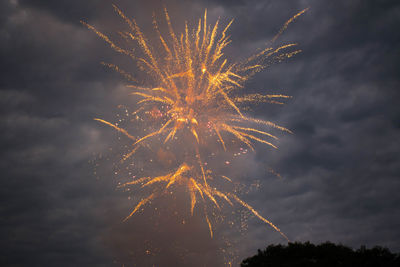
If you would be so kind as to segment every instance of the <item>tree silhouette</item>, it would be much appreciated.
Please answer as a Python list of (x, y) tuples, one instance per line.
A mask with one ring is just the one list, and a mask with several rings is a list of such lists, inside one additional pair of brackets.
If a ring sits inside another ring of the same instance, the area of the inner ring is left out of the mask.
[(323, 267), (396, 267), (400, 267), (400, 254), (391, 253), (389, 249), (377, 246), (371, 249), (367, 249), (364, 245), (359, 250), (354, 250), (341, 244), (337, 245), (330, 242), (326, 242), (318, 245), (311, 244), (310, 242), (300, 243), (290, 243), (286, 246), (280, 245), (270, 245), (263, 251), (259, 250), (256, 255), (243, 260), (240, 267)]

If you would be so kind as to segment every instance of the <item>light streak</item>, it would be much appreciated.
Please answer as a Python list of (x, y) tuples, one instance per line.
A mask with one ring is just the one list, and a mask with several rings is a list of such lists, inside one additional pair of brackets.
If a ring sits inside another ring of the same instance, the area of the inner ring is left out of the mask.
[[(286, 51), (297, 46), (293, 43), (284, 44), (276, 48), (268, 47), (240, 63), (229, 63), (222, 50), (231, 42), (227, 32), (233, 20), (218, 34), (220, 24), (219, 20), (212, 26), (207, 25), (207, 11), (205, 11), (203, 19), (199, 19), (197, 27), (190, 29), (186, 21), (183, 33), (177, 35), (173, 29), (167, 9), (163, 10), (168, 28), (168, 36), (161, 34), (157, 19), (153, 19), (154, 28), (158, 36), (160, 51), (146, 37), (134, 19), (129, 19), (117, 6), (113, 5), (116, 12), (129, 25), (129, 30), (119, 34), (126, 40), (136, 42), (140, 51), (134, 54), (132, 49), (124, 48), (91, 25), (81, 22), (107, 43), (117, 52), (129, 56), (152, 81), (152, 86), (139, 84), (135, 77), (115, 64), (101, 63), (121, 74), (130, 82), (135, 83), (127, 86), (133, 90), (131, 94), (141, 98), (137, 103), (139, 107), (133, 114), (139, 114), (153, 110), (161, 105), (165, 107), (163, 113), (156, 109), (161, 119), (154, 126), (157, 130), (137, 138), (118, 126), (102, 119), (94, 119), (115, 129), (134, 141), (131, 150), (123, 157), (122, 161), (129, 159), (149, 140), (156, 138), (163, 138), (163, 145), (189, 147), (188, 151), (192, 151), (192, 160), (183, 162), (180, 166), (161, 176), (136, 178), (120, 187), (137, 186), (154, 188), (151, 194), (141, 200), (125, 220), (129, 219), (145, 205), (155, 198), (164, 194), (174, 186), (179, 185), (186, 187), (190, 196), (190, 211), (192, 215), (197, 204), (202, 202), (204, 214), (212, 238), (213, 231), (207, 208), (208, 202), (220, 210), (222, 200), (233, 206), (233, 200), (248, 210), (259, 219), (268, 224), (288, 240), (287, 236), (278, 228), (232, 192), (225, 192), (210, 185), (213, 175), (212, 170), (206, 168), (199, 149), (207, 145), (210, 133), (214, 133), (224, 151), (229, 150), (229, 140), (238, 140), (254, 151), (254, 142), (262, 143), (276, 149), (276, 145), (272, 143), (277, 137), (261, 128), (269, 127), (290, 133), (289, 129), (268, 121), (245, 116), (241, 110), (242, 104), (267, 103), (283, 104), (278, 99), (287, 99), (291, 96), (279, 94), (239, 94), (247, 80), (256, 73), (264, 69), (268, 60), (280, 61), (301, 51), (299, 50)], [(287, 21), (278, 33), (272, 38), (272, 43), (278, 38), (291, 22), (308, 10), (304, 9)], [(184, 145), (175, 140), (176, 136), (191, 136)], [(221, 175), (222, 179), (232, 182), (231, 178)]]

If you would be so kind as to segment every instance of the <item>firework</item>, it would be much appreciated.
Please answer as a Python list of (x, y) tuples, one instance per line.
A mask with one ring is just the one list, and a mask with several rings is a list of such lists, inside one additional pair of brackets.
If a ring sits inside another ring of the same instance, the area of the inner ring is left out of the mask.
[[(254, 142), (262, 143), (274, 149), (278, 147), (272, 142), (279, 138), (264, 129), (268, 127), (291, 133), (291, 131), (270, 121), (256, 119), (245, 115), (242, 111), (242, 107), (260, 102), (279, 104), (289, 96), (278, 94), (265, 95), (259, 94), (243, 94), (244, 85), (247, 80), (270, 64), (292, 56), (300, 52), (294, 43), (285, 44), (276, 48), (268, 47), (239, 63), (229, 63), (222, 50), (231, 42), (227, 32), (233, 20), (220, 30), (219, 20), (212, 26), (207, 24), (207, 10), (194, 28), (190, 28), (186, 21), (183, 33), (175, 34), (168, 12), (164, 9), (165, 18), (168, 31), (165, 35), (161, 33), (157, 20), (153, 17), (153, 25), (157, 35), (158, 43), (154, 44), (148, 40), (134, 19), (130, 19), (114, 4), (114, 9), (129, 27), (128, 31), (118, 33), (125, 41), (135, 42), (139, 49), (137, 53), (128, 48), (124, 48), (91, 25), (81, 22), (106, 42), (117, 52), (130, 57), (149, 78), (151, 85), (138, 82), (134, 76), (116, 65), (108, 63), (102, 63), (121, 74), (130, 82), (127, 86), (133, 90), (131, 94), (141, 98), (137, 103), (140, 107), (133, 114), (149, 113), (158, 118), (154, 123), (155, 130), (143, 136), (137, 137), (117, 125), (101, 119), (96, 120), (114, 128), (133, 141), (130, 151), (122, 156), (122, 161), (127, 161), (140, 149), (146, 149), (146, 143), (155, 138), (161, 140), (160, 146), (180, 146), (187, 152), (184, 160), (175, 169), (158, 176), (134, 178), (120, 187), (152, 188), (151, 193), (137, 204), (125, 220), (134, 215), (141, 207), (170, 190), (173, 186), (185, 186), (190, 196), (190, 211), (192, 215), (197, 204), (202, 203), (205, 218), (212, 236), (213, 230), (207, 210), (207, 205), (212, 205), (220, 209), (220, 200), (232, 205), (238, 203), (280, 233), (284, 238), (289, 239), (277, 227), (242, 200), (233, 191), (227, 192), (210, 184), (211, 180), (220, 179), (232, 181), (229, 177), (214, 175), (211, 169), (206, 166), (201, 151), (213, 139), (220, 143), (220, 150), (229, 151), (231, 142), (240, 142), (254, 151)], [(304, 9), (290, 19), (272, 39), (273, 43), (290, 23), (308, 9)]]

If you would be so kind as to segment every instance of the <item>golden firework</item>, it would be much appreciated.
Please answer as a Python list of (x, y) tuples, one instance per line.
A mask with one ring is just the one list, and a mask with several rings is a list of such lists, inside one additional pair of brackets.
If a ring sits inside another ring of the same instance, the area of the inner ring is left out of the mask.
[[(152, 45), (134, 19), (130, 19), (114, 4), (114, 9), (129, 27), (128, 31), (119, 33), (124, 40), (136, 42), (141, 51), (136, 53), (131, 49), (124, 48), (89, 24), (81, 22), (106, 42), (117, 52), (129, 56), (150, 79), (151, 86), (140, 84), (133, 75), (113, 64), (102, 63), (123, 75), (132, 84), (126, 85), (133, 90), (131, 94), (142, 98), (136, 103), (141, 107), (133, 113), (153, 112), (154, 107), (163, 107), (162, 119), (157, 121), (157, 129), (141, 137), (135, 137), (117, 125), (101, 119), (94, 119), (114, 128), (134, 141), (130, 151), (123, 156), (122, 161), (126, 161), (152, 138), (161, 138), (163, 145), (169, 143), (175, 145), (180, 142), (179, 135), (185, 135), (185, 145), (191, 153), (191, 159), (183, 161), (178, 167), (165, 174), (154, 177), (143, 177), (124, 183), (122, 187), (134, 186), (153, 187), (152, 193), (140, 201), (125, 220), (129, 219), (134, 214), (144, 205), (164, 193), (173, 185), (182, 185), (189, 191), (192, 215), (196, 204), (202, 201), (206, 220), (212, 237), (213, 231), (207, 211), (207, 202), (220, 209), (219, 201), (223, 200), (232, 205), (235, 201), (250, 211), (257, 217), (271, 226), (284, 237), (288, 239), (277, 227), (232, 192), (227, 192), (210, 185), (209, 181), (213, 178), (212, 170), (207, 169), (202, 159), (201, 148), (207, 144), (210, 136), (215, 136), (224, 151), (229, 150), (228, 140), (238, 140), (254, 151), (254, 142), (263, 143), (275, 149), (278, 148), (271, 142), (278, 137), (262, 129), (269, 127), (291, 133), (291, 131), (270, 121), (262, 120), (246, 116), (239, 108), (244, 105), (259, 102), (282, 104), (278, 99), (290, 98), (286, 95), (276, 94), (267, 95), (257, 94), (238, 95), (239, 90), (244, 88), (245, 82), (256, 73), (264, 69), (269, 63), (293, 56), (301, 50), (292, 49), (297, 45), (292, 43), (282, 45), (276, 48), (269, 47), (262, 50), (242, 62), (232, 64), (225, 58), (223, 50), (231, 42), (227, 32), (233, 21), (219, 31), (219, 20), (212, 26), (207, 24), (207, 10), (194, 28), (189, 28), (187, 21), (182, 34), (176, 34), (173, 29), (169, 15), (165, 8), (164, 11), (168, 32), (165, 36), (161, 33), (157, 20), (153, 18), (153, 25), (157, 34), (158, 44)], [(273, 43), (291, 22), (307, 10), (306, 8), (290, 19), (273, 38)], [(232, 181), (227, 176), (220, 176), (225, 180)]]

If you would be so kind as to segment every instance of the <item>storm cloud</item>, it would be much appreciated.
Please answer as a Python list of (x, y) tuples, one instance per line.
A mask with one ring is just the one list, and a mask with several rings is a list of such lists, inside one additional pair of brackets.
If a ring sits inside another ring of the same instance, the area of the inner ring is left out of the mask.
[[(400, 6), (397, 1), (382, 1), (254, 0), (136, 1), (120, 0), (114, 2), (130, 16), (135, 17), (145, 32), (152, 30), (151, 13), (161, 14), (163, 6), (167, 6), (177, 30), (186, 19), (192, 24), (207, 9), (212, 23), (220, 16), (224, 24), (235, 18), (230, 31), (233, 42), (227, 50), (227, 56), (234, 59), (244, 58), (265, 45), (288, 19), (302, 9), (310, 7), (309, 11), (292, 23), (277, 42), (297, 42), (302, 52), (289, 60), (269, 67), (246, 85), (247, 90), (293, 95), (284, 106), (262, 105), (255, 106), (252, 115), (273, 121), (293, 130), (294, 134), (280, 134), (279, 149), (275, 151), (261, 146), (233, 169), (250, 182), (256, 181), (261, 187), (242, 197), (285, 232), (292, 241), (337, 242), (354, 247), (382, 245), (396, 252), (400, 251), (400, 193), (400, 104), (400, 32)], [(130, 105), (123, 79), (98, 63), (103, 61), (126, 64), (126, 59), (116, 54), (101, 40), (81, 24), (80, 19), (89, 22), (105, 32), (114, 32), (124, 26), (114, 12), (110, 1), (5, 0), (0, 3), (0, 147), (0, 248), (0, 265), (5, 266), (122, 266), (153, 266), (223, 266), (222, 241), (210, 239), (202, 218), (196, 216), (189, 225), (181, 226), (172, 211), (175, 205), (182, 206), (179, 194), (176, 201), (155, 203), (166, 210), (158, 217), (152, 217), (147, 210), (127, 223), (121, 222), (135, 203), (127, 199), (128, 195), (116, 188), (112, 165), (113, 153), (109, 149), (118, 145), (116, 133), (92, 120), (97, 116), (113, 121), (119, 104)], [(238, 248), (237, 262), (272, 243), (283, 243), (282, 236), (250, 216), (247, 233), (230, 233)], [(268, 172), (271, 167), (282, 175), (282, 180)]]

